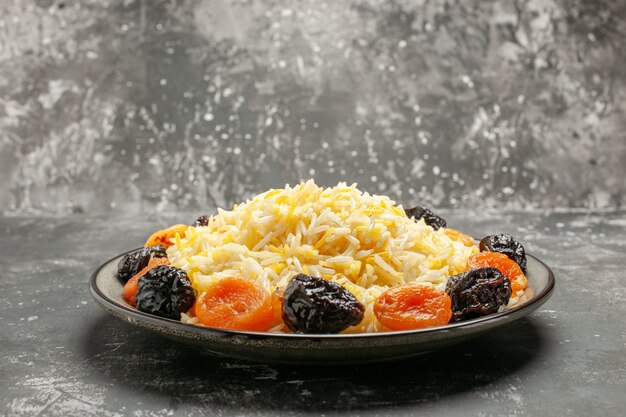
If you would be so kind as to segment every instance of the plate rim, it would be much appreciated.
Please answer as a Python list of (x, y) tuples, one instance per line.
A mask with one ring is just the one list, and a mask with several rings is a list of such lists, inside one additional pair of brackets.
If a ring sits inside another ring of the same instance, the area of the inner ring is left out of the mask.
[(541, 265), (548, 273), (547, 286), (527, 302), (523, 304), (504, 311), (460, 322), (419, 329), (373, 333), (323, 334), (275, 333), (244, 331), (225, 329), (190, 324), (175, 320), (152, 315), (132, 308), (110, 298), (97, 286), (97, 279), (102, 269), (122, 256), (140, 249), (139, 247), (114, 256), (99, 265), (91, 275), (89, 282), (90, 292), (93, 298), (104, 308), (134, 319), (141, 322), (148, 322), (154, 325), (169, 327), (185, 333), (190, 333), (207, 336), (244, 336), (254, 338), (258, 338), (282, 340), (338, 340), (372, 338), (385, 338), (404, 337), (410, 335), (418, 335), (443, 333), (461, 328), (471, 327), (484, 322), (494, 322), (525, 310), (530, 310), (529, 313), (549, 299), (555, 287), (555, 277), (553, 271), (541, 260), (531, 254), (525, 254)]

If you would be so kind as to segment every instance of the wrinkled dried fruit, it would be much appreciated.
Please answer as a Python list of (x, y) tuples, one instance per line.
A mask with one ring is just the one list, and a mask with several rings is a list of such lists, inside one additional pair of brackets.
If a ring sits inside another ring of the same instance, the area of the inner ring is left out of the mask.
[(203, 216), (198, 217), (193, 224), (194, 227), (207, 226), (209, 222), (210, 216), (206, 215), (201, 215)]
[(165, 248), (161, 245), (155, 245), (140, 249), (125, 255), (119, 262), (117, 271), (118, 273), (118, 277), (124, 282), (126, 282), (149, 264), (151, 257), (159, 258), (166, 257)]
[(511, 285), (509, 279), (497, 269), (489, 267), (465, 271), (467, 272), (450, 277), (445, 290), (450, 297), (452, 302), (452, 321), (460, 321), (490, 314), (497, 312), (500, 307), (507, 304), (511, 296)]
[(164, 265), (169, 265), (169, 259), (166, 257), (158, 258), (152, 257), (149, 262), (148, 265), (128, 280), (124, 286), (123, 291), (123, 295), (125, 299), (130, 305), (135, 306), (135, 297), (138, 290), (138, 280), (146, 273), (153, 268), (157, 266)]
[(486, 251), (503, 253), (518, 264), (524, 272), (526, 271), (527, 261), (524, 248), (522, 244), (514, 239), (511, 235), (503, 233), (502, 234), (492, 235), (484, 237), (480, 242), (479, 246), (481, 253)]
[(338, 333), (351, 326), (358, 324), (363, 320), (365, 308), (352, 293), (339, 284), (317, 277), (313, 277), (300, 273), (291, 280), (284, 291), (282, 303), (282, 318), (286, 325), (293, 331), (299, 333)]
[(408, 218), (413, 218), (417, 221), (424, 218), (425, 223), (430, 226), (437, 230), (440, 228), (446, 228), (447, 223), (444, 219), (436, 215), (430, 210), (419, 206), (412, 207), (414, 208), (405, 209), (405, 212)]
[(481, 252), (469, 257), (467, 261), (467, 269), (476, 269), (486, 267), (491, 267), (497, 269), (509, 278), (513, 294), (525, 289), (527, 285), (527, 280), (520, 266), (515, 262), (504, 254), (496, 252)]
[(171, 266), (157, 266), (149, 271), (138, 280), (138, 289), (135, 298), (136, 306), (138, 310), (151, 314), (171, 319), (180, 320), (182, 312), (185, 312), (193, 306), (196, 298), (196, 292), (188, 278), (185, 271)]
[(420, 285), (410, 284), (392, 288), (380, 295), (376, 300), (374, 306), (374, 313), (379, 322), (389, 329), (394, 330), (408, 330), (448, 324), (452, 316), (450, 297), (444, 292), (428, 285)]

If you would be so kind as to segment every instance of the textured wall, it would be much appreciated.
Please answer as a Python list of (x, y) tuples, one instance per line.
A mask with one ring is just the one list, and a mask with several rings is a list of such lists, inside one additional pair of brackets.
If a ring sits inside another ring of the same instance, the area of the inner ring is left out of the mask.
[(399, 201), (446, 207), (502, 207), (511, 208), (570, 206), (598, 208), (626, 207), (626, 3), (622, 1), (567, 0), (551, 1), (297, 1), (38, 1), (4, 0), (0, 8), (0, 211), (47, 213), (117, 211), (196, 210), (215, 205), (227, 205), (264, 190), (311, 177), (328, 186), (344, 179), (372, 192), (388, 194)]

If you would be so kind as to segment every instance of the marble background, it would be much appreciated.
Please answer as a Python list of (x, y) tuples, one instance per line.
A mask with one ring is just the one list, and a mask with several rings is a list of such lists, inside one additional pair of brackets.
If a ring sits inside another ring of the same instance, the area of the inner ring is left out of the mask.
[(626, 205), (626, 2), (602, 0), (434, 1), (274, 1), (2, 0), (0, 6), (0, 212), (6, 214), (50, 214), (118, 212), (144, 213), (226, 206), (266, 189), (312, 177), (322, 185), (356, 181), (363, 190), (387, 194), (400, 202), (450, 208), (490, 208), (521, 209), (567, 207), (622, 210)]

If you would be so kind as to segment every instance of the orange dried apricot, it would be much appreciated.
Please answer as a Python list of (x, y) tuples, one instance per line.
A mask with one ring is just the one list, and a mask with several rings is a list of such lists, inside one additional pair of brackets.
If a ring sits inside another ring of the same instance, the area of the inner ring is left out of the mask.
[(159, 244), (167, 248), (173, 244), (170, 240), (176, 237), (177, 233), (180, 237), (184, 237), (186, 231), (190, 226), (183, 224), (177, 224), (161, 230), (155, 232), (149, 237), (144, 246), (146, 247), (155, 245)]
[(374, 314), (380, 323), (391, 330), (405, 330), (416, 329), (447, 324), (452, 317), (451, 300), (446, 293), (428, 285), (410, 284), (391, 288), (378, 297), (374, 304)]
[(220, 280), (199, 296), (195, 305), (195, 312), (199, 322), (207, 326), (228, 329), (254, 331), (266, 331), (271, 327), (274, 317), (272, 301), (269, 293), (263, 288), (251, 281), (242, 278), (231, 277)]
[(445, 228), (444, 232), (451, 240), (460, 242), (466, 246), (470, 246), (470, 247), (475, 245), (474, 239), (470, 236), (460, 232), (454, 229), (449, 228)]

